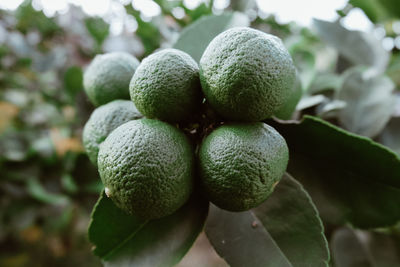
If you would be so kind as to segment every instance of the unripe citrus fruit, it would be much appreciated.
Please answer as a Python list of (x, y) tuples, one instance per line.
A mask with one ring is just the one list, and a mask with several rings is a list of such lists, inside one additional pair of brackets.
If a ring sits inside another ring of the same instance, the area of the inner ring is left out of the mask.
[(132, 79), (130, 85), (130, 94), (133, 101), (140, 112), (148, 118), (155, 118), (166, 121), (175, 122), (186, 119), (193, 114), (201, 101), (201, 93), (197, 63), (185, 52), (175, 49), (165, 49), (149, 56), (142, 61)]
[(234, 123), (221, 126), (215, 130), (202, 142), (199, 152), (199, 162), (201, 181), (206, 194), (210, 201), (221, 208), (232, 211), (242, 211), (250, 209), (257, 206), (267, 199), (272, 192), (275, 185), (282, 177), (286, 169), (288, 161), (288, 147), (283, 137), (273, 128), (262, 122), (256, 122), (254, 123)]
[(128, 122), (115, 129), (100, 146), (98, 158), (98, 169), (107, 194), (117, 206), (128, 213), (146, 219), (160, 218), (171, 214), (183, 205), (192, 193), (194, 170), (194, 164), (192, 147), (184, 133), (167, 123), (150, 119), (140, 119)]
[(254, 29), (243, 27), (238, 27), (227, 30), (215, 37), (209, 44), (200, 60), (200, 76), (202, 88), (206, 98), (214, 109), (224, 118), (239, 121), (260, 121), (273, 115), (286, 100), (295, 80), (295, 68), (290, 55), (278, 37)]
[(116, 99), (129, 99), (129, 83), (135, 71), (139, 64), (139, 61), (133, 56), (127, 53), (121, 52), (115, 52), (96, 56), (86, 70), (84, 74), (84, 88), (91, 102), (96, 106), (102, 105)]
[(87, 154), (90, 160), (93, 164), (97, 165), (97, 159), (99, 148), (99, 146), (114, 129), (128, 121), (143, 117), (136, 108), (133, 102), (129, 100), (115, 100), (102, 106), (100, 106), (94, 110), (84, 127), (82, 137), (84, 146)]
[(291, 119), (292, 115), (296, 109), (296, 107), (300, 100), (302, 96), (303, 92), (301, 81), (298, 75), (296, 75), (296, 77), (295, 82), (291, 91), (289, 94), (289, 96), (284, 103), (274, 114), (274, 116), (278, 118), (283, 120), (287, 120)]

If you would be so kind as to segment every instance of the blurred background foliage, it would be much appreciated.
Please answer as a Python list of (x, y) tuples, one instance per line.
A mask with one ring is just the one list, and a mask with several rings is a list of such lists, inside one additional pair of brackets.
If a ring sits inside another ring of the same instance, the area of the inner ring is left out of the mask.
[[(213, 0), (203, 2), (193, 9), (189, 8), (181, 1), (155, 0), (162, 13), (152, 17), (146, 17), (128, 1), (115, 1), (114, 9), (125, 16), (118, 34), (113, 34), (107, 18), (86, 15), (79, 6), (70, 5), (67, 12), (47, 14), (27, 0), (14, 11), (0, 10), (0, 262), (0, 266), (101, 266), (99, 260), (92, 256), (86, 234), (90, 212), (102, 188), (96, 169), (90, 163), (83, 150), (81, 140), (82, 128), (94, 108), (83, 93), (82, 79), (84, 68), (96, 54), (114, 51), (126, 51), (141, 59), (157, 49), (173, 46), (183, 28), (191, 24), (195, 27), (203, 27), (206, 22), (199, 21), (202, 17), (232, 11), (244, 12), (238, 16), (229, 15), (215, 20), (215, 25), (232, 25), (245, 16), (252, 27), (280, 36), (292, 55), (299, 72), (301, 82), (302, 98), (297, 104), (295, 114), (285, 114), (282, 119), (299, 118), (304, 114), (317, 115), (353, 132), (373, 138), (400, 153), (400, 52), (400, 12), (395, 0), (380, 1), (376, 0), (361, 1), (351, 0), (342, 10), (338, 10), (338, 19), (334, 22), (314, 20), (312, 30), (292, 23), (286, 24), (278, 23), (273, 15), (266, 15), (260, 11), (254, 1), (231, 0), (222, 8), (216, 8)], [(348, 14), (354, 7), (361, 8), (375, 25), (374, 34), (348, 30), (340, 24), (340, 19)], [(354, 239), (358, 236), (348, 229), (340, 229), (333, 242), (337, 244), (348, 238)], [(208, 38), (207, 34), (213, 29), (208, 29), (197, 38)], [(387, 45), (387, 37), (392, 39), (392, 45)], [(336, 248), (338, 255), (345, 252)]]

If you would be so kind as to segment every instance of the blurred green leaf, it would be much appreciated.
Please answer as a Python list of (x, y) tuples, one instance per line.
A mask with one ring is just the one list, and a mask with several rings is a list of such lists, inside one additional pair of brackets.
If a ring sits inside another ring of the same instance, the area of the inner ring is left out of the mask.
[(74, 193), (78, 192), (79, 189), (78, 186), (71, 175), (69, 174), (63, 174), (61, 178), (61, 182), (64, 189), (69, 193)]
[(334, 47), (341, 54), (352, 63), (356, 65), (363, 65), (373, 67), (379, 73), (384, 72), (389, 62), (390, 54), (383, 47), (381, 41), (375, 38), (372, 34), (368, 34), (364, 32), (348, 30), (342, 26), (339, 22), (331, 22), (315, 19), (313, 21), (313, 25), (317, 33), (323, 41)]
[(32, 178), (30, 179), (26, 180), (27, 190), (33, 198), (45, 203), (55, 205), (61, 205), (63, 206), (68, 204), (69, 203), (69, 199), (65, 196), (60, 194), (51, 193), (47, 191), (37, 179)]
[(400, 54), (398, 53), (396, 54), (392, 54), (392, 55), (389, 66), (388, 67), (386, 70), (386, 74), (393, 80), (399, 89), (400, 87)]
[(349, 228), (340, 228), (334, 232), (331, 242), (332, 253), (335, 264), (336, 267), (389, 267), (400, 266), (400, 239), (385, 233), (359, 231), (361, 230), (355, 231)]
[(197, 20), (205, 16), (212, 15), (212, 5), (213, 0), (209, 1), (211, 2), (205, 3), (203, 2), (194, 9), (188, 9), (184, 4), (182, 5), (188, 18), (189, 18), (190, 22), (189, 24), (191, 24)]
[(324, 221), (336, 224), (350, 223), (356, 227), (363, 228), (372, 228), (390, 226), (396, 224), (400, 219), (400, 168), (400, 157), (385, 147), (367, 138), (350, 133), (316, 117), (305, 116), (301, 122), (290, 121), (278, 123), (270, 121), (271, 125), (281, 133), (287, 142), (290, 150), (290, 157), (288, 171), (298, 179), (310, 194)]
[(102, 18), (98, 17), (89, 17), (85, 19), (85, 25), (87, 29), (90, 34), (94, 39), (99, 46), (102, 44), (109, 34), (109, 29), (110, 25), (103, 20)]
[(388, 20), (394, 17), (400, 18), (400, 9), (399, 4), (397, 0), (350, 0), (349, 3), (355, 7), (361, 8), (364, 12), (373, 23), (383, 22)]
[(32, 6), (30, 1), (26, 1), (18, 7), (15, 12), (15, 17), (17, 20), (16, 29), (25, 34), (32, 30), (36, 29), (42, 34), (46, 37), (52, 35), (58, 31), (60, 31), (60, 28), (55, 22), (52, 18), (48, 18), (42, 11), (36, 11)]
[(171, 10), (175, 7), (179, 6), (179, 1), (175, 1), (161, 0), (154, 0), (154, 2), (158, 4), (160, 7), (163, 14), (170, 14)]
[(54, 231), (59, 231), (66, 230), (73, 220), (74, 218), (74, 213), (76, 212), (76, 208), (72, 205), (68, 205), (62, 210), (57, 218), (53, 218), (49, 223), (48, 229), (49, 228)]
[(226, 260), (230, 266), (326, 266), (329, 259), (329, 252), (323, 232), (323, 227), (317, 211), (309, 196), (299, 183), (286, 173), (272, 195), (261, 205), (251, 211), (239, 212), (229, 212), (212, 205), (206, 224), (205, 231), (210, 241), (220, 256)]
[(10, 49), (10, 48), (3, 44), (1, 44), (0, 47), (0, 58), (1, 58), (8, 54)]
[(384, 21), (390, 17), (390, 16), (384, 6), (383, 7), (380, 0), (349, 0), (349, 2), (352, 6), (357, 7), (363, 10), (363, 11), (373, 23), (378, 23), (376, 22)]
[(154, 25), (152, 21), (148, 22), (143, 20), (140, 15), (140, 11), (136, 10), (130, 4), (125, 6), (125, 8), (128, 14), (132, 15), (138, 24), (138, 27), (135, 33), (141, 40), (143, 45), (145, 49), (145, 56), (146, 56), (154, 52), (158, 47), (159, 49), (162, 39), (160, 31), (156, 25)]
[(400, 156), (400, 117), (393, 117), (389, 122), (384, 129), (379, 137), (379, 141), (384, 145), (390, 148), (394, 151), (398, 153)]
[(342, 83), (342, 77), (334, 73), (318, 73), (312, 82), (308, 91), (309, 94), (312, 94), (324, 92), (328, 90), (333, 90), (335, 91), (340, 88), (340, 87)]
[(137, 31), (136, 32), (136, 33), (142, 41), (143, 44), (145, 49), (145, 55), (148, 55), (152, 53), (157, 49), (160, 47), (161, 41), (161, 35), (157, 27), (150, 23), (148, 23), (140, 19), (138, 21), (139, 26)]
[(394, 17), (399, 18), (400, 18), (400, 8), (399, 4), (397, 0), (380, 0), (381, 4), (386, 8), (387, 12), (388, 12), (394, 16)]
[(374, 137), (380, 133), (389, 120), (393, 112), (395, 103), (393, 92), (395, 87), (393, 83), (388, 77), (379, 75), (371, 75), (370, 70), (366, 70), (362, 68), (352, 68), (344, 74), (343, 82), (341, 87), (337, 92), (336, 99), (343, 101), (347, 104), (339, 113), (339, 121), (342, 126), (348, 130), (354, 133), (369, 137)]
[(319, 95), (311, 95), (313, 96), (308, 95), (304, 95), (299, 102), (296, 107), (297, 110), (302, 110), (306, 109), (319, 105), (327, 100), (327, 99), (328, 98), (321, 94), (317, 94)]
[(335, 231), (332, 237), (331, 243), (332, 253), (333, 259), (336, 267), (372, 267), (374, 266), (370, 261), (366, 252), (363, 246), (360, 241), (352, 230), (348, 228), (340, 228), (339, 230)]
[(90, 193), (97, 194), (101, 193), (104, 189), (104, 185), (102, 184), (101, 180), (96, 180), (98, 181), (94, 181), (88, 184), (83, 186), (82, 191), (85, 192)]
[(245, 12), (249, 9), (253, 8), (256, 5), (256, 1), (254, 0), (231, 0), (230, 7), (231, 5), (232, 10), (243, 12)]
[(326, 99), (326, 100), (317, 106), (316, 110), (316, 114), (317, 116), (325, 119), (328, 118), (337, 118), (339, 113), (342, 109), (346, 107), (346, 102), (339, 100), (331, 100), (327, 98)]
[(315, 53), (312, 51), (308, 49), (296, 49), (294, 53), (294, 51), (292, 51), (292, 57), (295, 65), (298, 70), (298, 74), (305, 92), (307, 92), (309, 87), (311, 83), (314, 79), (316, 74), (316, 60)]
[(209, 43), (212, 39), (220, 33), (230, 28), (240, 26), (249, 26), (249, 21), (248, 17), (241, 13), (235, 12), (227, 12), (220, 15), (212, 15), (203, 17), (187, 27), (183, 30), (173, 46), (174, 48), (179, 49), (188, 53), (194, 59), (198, 62)]
[(68, 68), (64, 74), (64, 85), (66, 89), (73, 98), (78, 92), (80, 92), (83, 88), (83, 72), (81, 67), (77, 66), (73, 66)]
[(201, 231), (207, 214), (208, 206), (208, 202), (198, 199), (193, 198), (175, 213), (164, 218), (150, 221), (144, 221), (132, 215), (128, 215), (116, 207), (110, 199), (106, 197), (103, 191), (96, 205), (92, 214), (92, 220), (89, 227), (89, 239), (95, 245), (94, 254), (102, 258), (106, 266), (173, 266), (179, 262), (189, 249)]

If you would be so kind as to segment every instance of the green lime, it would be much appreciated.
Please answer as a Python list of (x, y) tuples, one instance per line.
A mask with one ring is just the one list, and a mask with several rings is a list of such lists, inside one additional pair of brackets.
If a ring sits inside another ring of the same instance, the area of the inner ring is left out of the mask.
[(173, 122), (181, 121), (189, 118), (197, 109), (202, 100), (197, 63), (185, 52), (175, 49), (165, 49), (151, 55), (144, 59), (133, 76), (130, 85), (130, 94), (132, 99), (140, 112), (149, 118), (155, 118), (166, 121)]
[(199, 152), (199, 166), (202, 186), (205, 192), (210, 201), (219, 207), (231, 211), (242, 211), (250, 209), (257, 206), (267, 199), (272, 192), (274, 187), (283, 175), (286, 169), (288, 161), (288, 147), (283, 137), (273, 128), (262, 122), (256, 122), (254, 123), (235, 123), (223, 125), (215, 130), (203, 140)]
[(149, 119), (140, 119), (128, 122), (120, 126), (112, 132), (100, 146), (98, 158), (98, 164), (100, 176), (106, 189), (106, 193), (118, 207), (130, 214), (146, 219), (151, 219), (163, 217), (173, 213), (185, 203), (191, 194), (193, 186), (194, 168), (193, 152), (192, 147), (184, 133), (173, 126), (161, 121)]
[(102, 105), (117, 99), (129, 99), (129, 83), (135, 71), (139, 64), (139, 61), (133, 56), (127, 53), (121, 52), (115, 52), (96, 56), (86, 70), (84, 74), (84, 89), (91, 102), (96, 106)]
[(115, 100), (97, 108), (93, 112), (84, 127), (82, 138), (84, 147), (89, 158), (93, 164), (97, 165), (97, 159), (99, 148), (99, 146), (114, 129), (128, 121), (143, 117), (136, 108), (132, 101), (126, 100)]
[(206, 49), (200, 60), (200, 78), (203, 91), (211, 106), (224, 118), (239, 121), (260, 121), (273, 115), (283, 104), (289, 96), (295, 80), (295, 67), (290, 55), (278, 37), (254, 29), (243, 27), (236, 27), (221, 33), (212, 40)]
[(296, 75), (296, 79), (293, 87), (289, 95), (289, 96), (285, 102), (274, 114), (274, 116), (278, 118), (284, 120), (290, 120), (293, 114), (296, 109), (296, 107), (300, 100), (302, 96), (303, 91), (301, 83), (301, 81), (298, 75)]

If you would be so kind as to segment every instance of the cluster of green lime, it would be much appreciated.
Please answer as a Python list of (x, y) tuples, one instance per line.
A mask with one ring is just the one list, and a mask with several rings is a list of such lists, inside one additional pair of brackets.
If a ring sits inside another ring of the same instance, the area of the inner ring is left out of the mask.
[[(96, 57), (85, 73), (85, 88), (89, 97), (95, 105), (107, 103), (95, 110), (84, 128), (83, 143), (92, 162), (97, 165), (106, 193), (118, 207), (129, 213), (147, 219), (159, 218), (171, 214), (185, 203), (198, 183), (209, 201), (222, 208), (232, 211), (243, 211), (253, 208), (266, 200), (286, 170), (288, 159), (288, 148), (284, 139), (276, 130), (261, 121), (277, 113), (288, 99), (295, 84), (295, 68), (289, 54), (277, 37), (249, 28), (241, 27), (228, 30), (220, 34), (211, 41), (198, 64), (186, 53), (175, 49), (164, 49), (149, 56), (137, 65), (137, 60), (128, 54), (114, 53)], [(217, 115), (207, 119), (206, 111), (214, 110)], [(132, 101), (116, 99), (127, 97), (128, 91)]]

